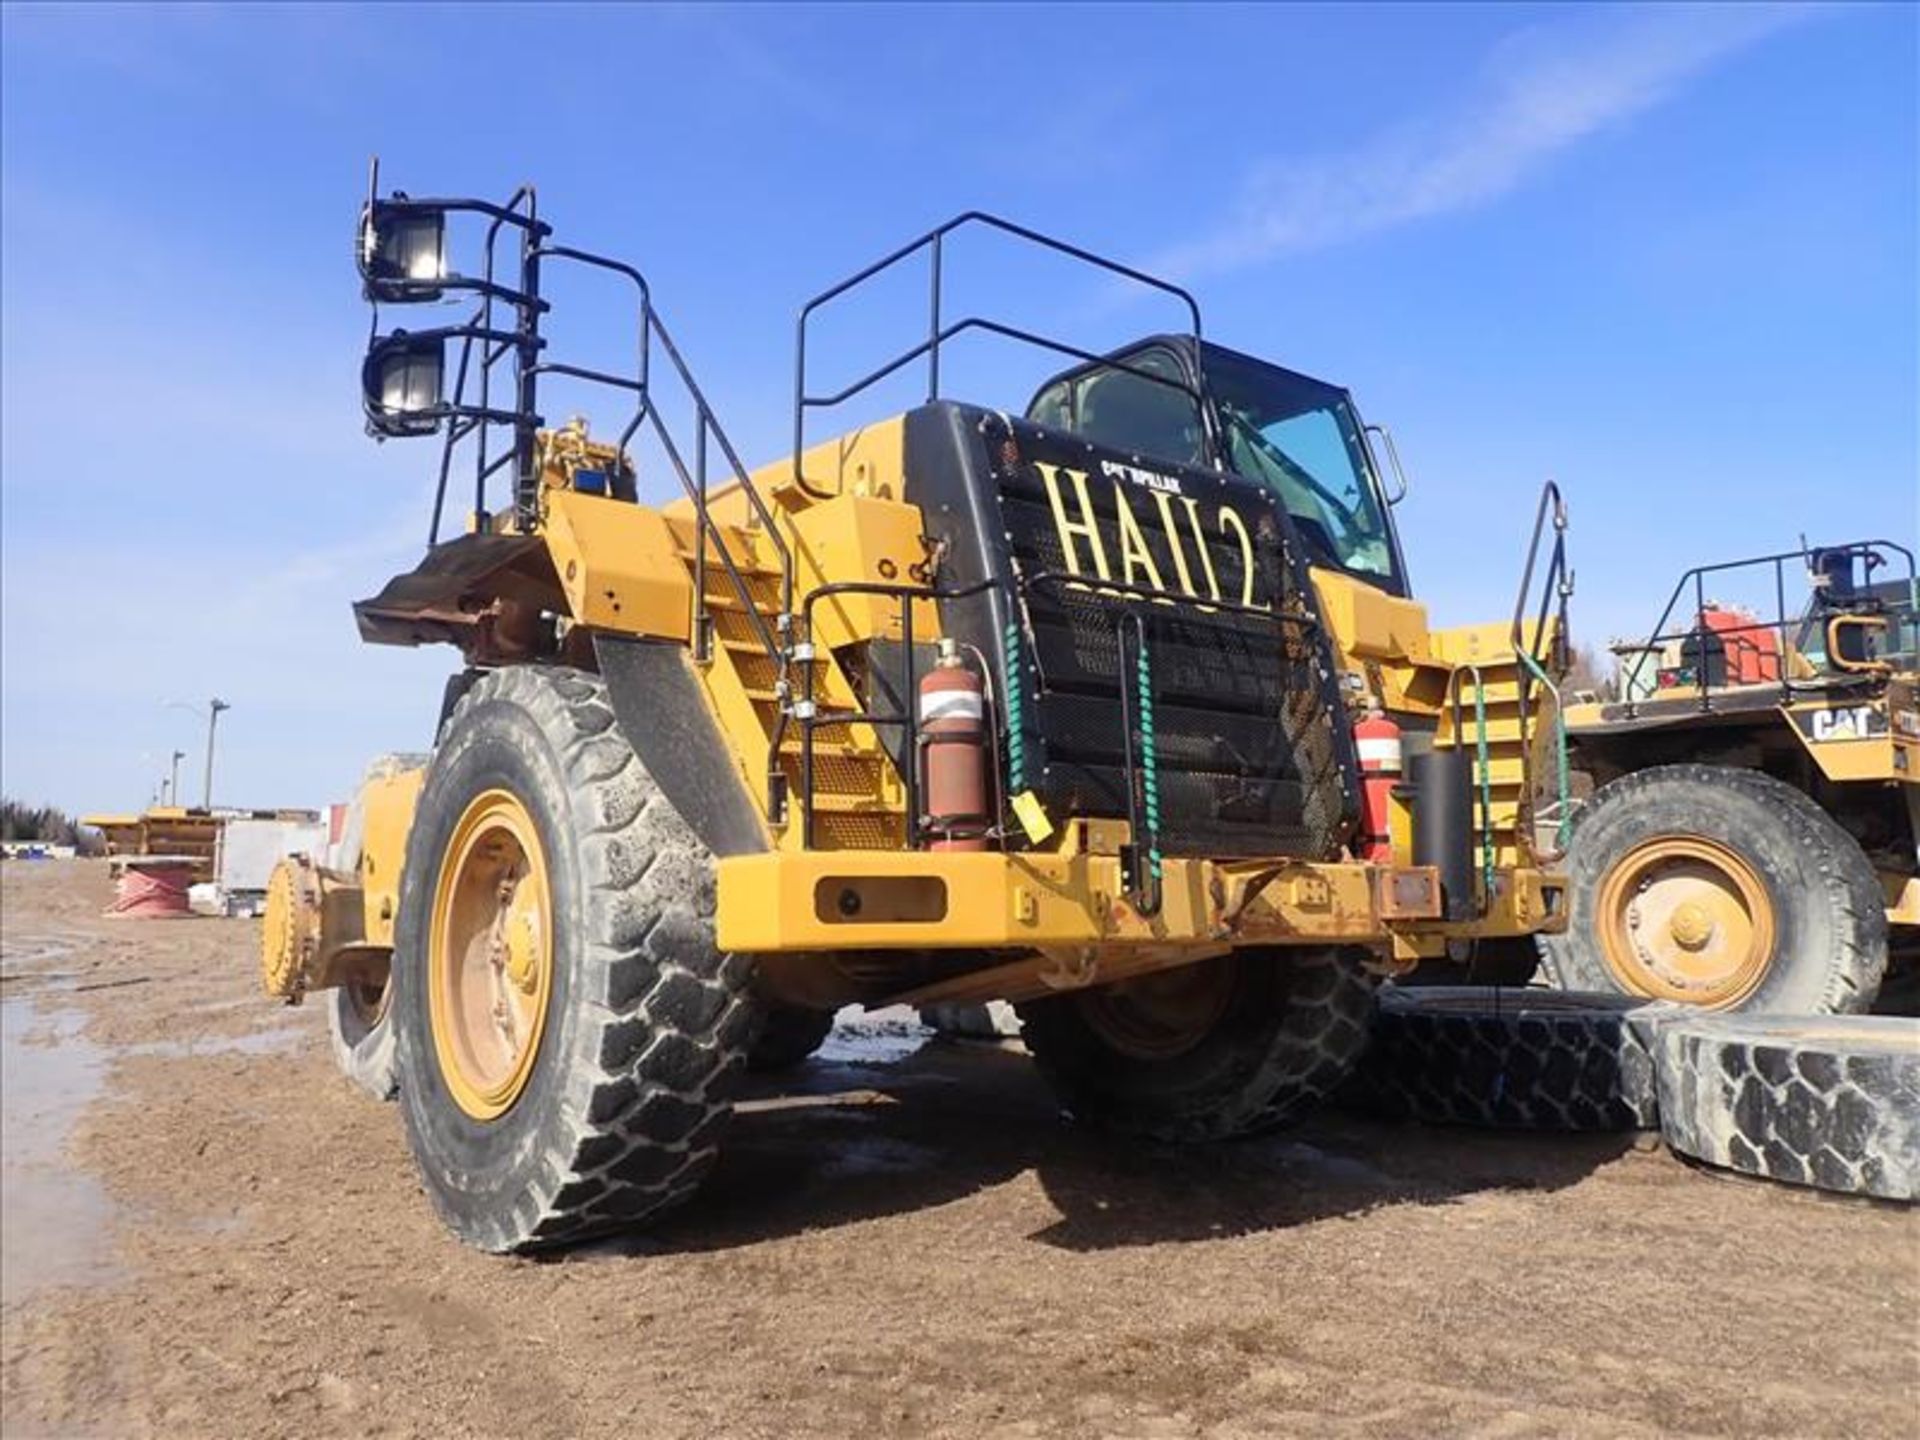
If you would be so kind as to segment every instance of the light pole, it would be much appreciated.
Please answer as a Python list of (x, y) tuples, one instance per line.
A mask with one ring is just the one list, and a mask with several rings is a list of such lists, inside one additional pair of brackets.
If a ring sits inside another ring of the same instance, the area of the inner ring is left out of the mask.
[(232, 708), (230, 704), (216, 697), (210, 700), (208, 715), (208, 729), (203, 792), (203, 809), (211, 810), (212, 785), (215, 739), (218, 716), (222, 711)]
[(178, 779), (179, 765), (186, 752), (175, 748), (171, 753), (170, 776), (165, 796), (166, 803), (177, 806), (179, 802)]

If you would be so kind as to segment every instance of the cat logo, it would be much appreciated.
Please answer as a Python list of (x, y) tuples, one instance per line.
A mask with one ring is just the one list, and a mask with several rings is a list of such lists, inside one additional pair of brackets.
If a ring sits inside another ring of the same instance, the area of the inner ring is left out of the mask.
[[(1182, 599), (1203, 605), (1211, 601), (1262, 611), (1271, 609), (1270, 600), (1256, 597), (1256, 536), (1241, 513), (1230, 505), (1204, 502), (1182, 492), (1179, 478), (1127, 465), (1102, 463), (1098, 477), (1061, 465), (1036, 461), (1067, 572), (1088, 580), (1087, 588), (1097, 590), (1101, 581), (1154, 592), (1171, 604)], [(1270, 544), (1272, 520), (1267, 516), (1254, 519), (1262, 541)], [(1139, 493), (1130, 501), (1129, 488)]]
[(1866, 739), (1888, 734), (1887, 717), (1872, 704), (1810, 711), (1799, 717), (1810, 739), (1815, 743), (1822, 743)]

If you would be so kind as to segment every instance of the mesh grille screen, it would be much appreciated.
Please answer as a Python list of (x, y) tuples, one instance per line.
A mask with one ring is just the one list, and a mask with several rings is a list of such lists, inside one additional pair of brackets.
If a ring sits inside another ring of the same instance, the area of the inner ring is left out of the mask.
[(823, 849), (856, 849), (877, 850), (900, 849), (903, 843), (902, 826), (896, 817), (875, 813), (821, 812), (814, 816), (816, 846)]
[[(1127, 744), (1120, 696), (1124, 684), (1117, 629), (1129, 614), (1142, 618), (1151, 667), (1163, 850), (1170, 854), (1330, 856), (1338, 850), (1348, 823), (1352, 762), (1346, 734), (1330, 718), (1340, 711), (1331, 662), (1277, 505), (1259, 488), (1203, 472), (1150, 472), (1113, 462), (1083, 442), (1017, 427), (1018, 461), (997, 443), (996, 495), (1017, 580), (1031, 684), (1026, 725), (1043, 760), (1033, 779), (1052, 813), (1125, 817), (1127, 807)], [(1263, 608), (1260, 615), (1204, 607), (1214, 597)], [(1097, 589), (1104, 577), (1166, 597)]]

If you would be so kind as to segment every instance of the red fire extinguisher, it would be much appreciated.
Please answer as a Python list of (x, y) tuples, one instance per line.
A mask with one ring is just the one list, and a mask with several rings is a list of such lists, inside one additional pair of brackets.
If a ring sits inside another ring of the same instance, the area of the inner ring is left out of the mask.
[(983, 679), (968, 666), (954, 641), (942, 638), (936, 664), (918, 683), (919, 742), (923, 755), (922, 829), (933, 837), (928, 848), (938, 851), (981, 851), (987, 849), (986, 833), (993, 823), (989, 812), (987, 736)]
[(1363, 779), (1361, 858), (1369, 862), (1390, 863), (1392, 858), (1391, 831), (1391, 795), (1402, 774), (1402, 729), (1379, 708), (1371, 708), (1354, 726), (1353, 732)]

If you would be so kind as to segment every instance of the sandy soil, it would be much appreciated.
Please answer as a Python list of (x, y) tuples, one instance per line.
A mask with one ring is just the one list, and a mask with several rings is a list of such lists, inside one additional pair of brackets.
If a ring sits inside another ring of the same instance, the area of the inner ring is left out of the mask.
[[(286, 1010), (255, 998), (252, 922), (109, 922), (100, 865), (4, 866), (4, 999), (15, 1019), (8, 1088), (9, 1294), (0, 1317), (5, 1435), (708, 1435), (1264, 1436), (1280, 1434), (1913, 1434), (1920, 1419), (1920, 1214), (1715, 1177), (1628, 1141), (1421, 1131), (1329, 1116), (1280, 1137), (1193, 1154), (1111, 1146), (1062, 1126), (1018, 1051), (938, 1044), (890, 1064), (820, 1063), (739, 1118), (720, 1171), (695, 1208), (648, 1235), (547, 1260), (497, 1260), (464, 1250), (441, 1232), (413, 1178), (396, 1110), (364, 1099), (332, 1071), (319, 1007)], [(60, 1107), (25, 1081), (48, 1040), (98, 1069), (53, 1159), (17, 1161)]]

